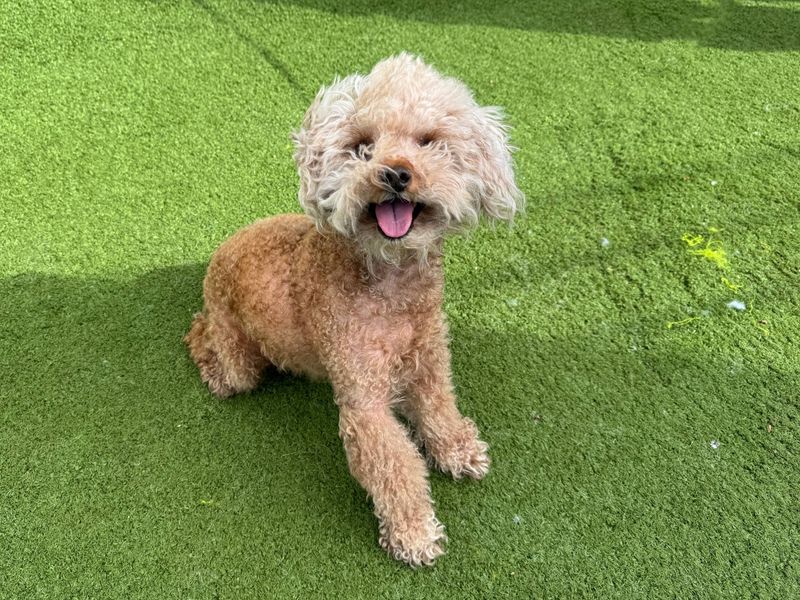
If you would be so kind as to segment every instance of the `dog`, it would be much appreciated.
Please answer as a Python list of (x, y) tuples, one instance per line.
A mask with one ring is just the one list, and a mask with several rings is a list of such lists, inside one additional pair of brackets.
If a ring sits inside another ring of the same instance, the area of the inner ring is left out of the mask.
[(490, 466), (487, 444), (480, 439), (474, 422), (458, 412), (452, 381), (447, 326), (443, 309), (443, 243), (447, 234), (477, 225), (480, 218), (511, 221), (525, 201), (516, 184), (507, 127), (498, 108), (479, 106), (464, 83), (442, 75), (417, 57), (404, 53), (379, 62), (368, 75), (351, 75), (320, 89), (293, 138), (300, 181), (299, 200), (305, 213), (265, 218), (237, 232), (213, 254), (204, 283), (204, 307), (195, 317), (185, 341), (203, 379), (213, 394), (222, 397), (255, 389), (267, 367), (331, 381), (339, 413), (339, 428), (350, 472), (370, 495), (379, 524), (379, 543), (391, 556), (412, 566), (429, 565), (444, 552), (445, 530), (434, 514), (423, 451), (434, 465), (455, 477), (484, 478)]

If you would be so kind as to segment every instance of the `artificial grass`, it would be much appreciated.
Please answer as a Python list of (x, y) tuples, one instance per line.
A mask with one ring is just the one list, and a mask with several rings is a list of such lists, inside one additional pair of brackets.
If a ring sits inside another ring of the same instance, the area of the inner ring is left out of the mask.
[[(0, 598), (520, 597), (797, 597), (800, 593), (800, 477), (798, 413), (800, 382), (800, 167), (800, 6), (795, 2), (564, 2), (452, 3), (300, 0), (249, 2), (0, 3), (0, 469)], [(402, 50), (420, 53), (443, 71), (466, 80), (482, 103), (504, 105), (514, 128), (519, 181), (528, 198), (528, 212), (512, 229), (486, 228), (448, 243), (446, 301), (461, 409), (476, 420), (492, 449), (493, 471), (479, 484), (431, 476), (439, 516), (449, 529), (449, 553), (431, 570), (410, 571), (379, 550), (370, 505), (347, 471), (328, 385), (271, 376), (259, 392), (221, 403), (206, 392), (180, 341), (201, 301), (201, 284), (207, 257), (227, 235), (260, 216), (298, 210), (289, 136), (320, 84)], [(690, 252), (684, 234), (719, 240), (729, 262), (728, 270)], [(734, 298), (747, 304), (743, 312), (725, 306)]]

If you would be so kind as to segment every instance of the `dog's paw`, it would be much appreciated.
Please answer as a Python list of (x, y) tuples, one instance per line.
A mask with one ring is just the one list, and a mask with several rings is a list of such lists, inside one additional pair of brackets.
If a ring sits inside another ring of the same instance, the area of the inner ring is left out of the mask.
[(491, 462), (488, 452), (488, 444), (476, 438), (473, 445), (470, 447), (461, 449), (456, 458), (444, 466), (444, 470), (452, 475), (455, 479), (459, 479), (463, 476), (467, 476), (477, 480), (483, 479), (489, 471)]
[(210, 360), (206, 362), (198, 362), (201, 378), (203, 382), (207, 384), (208, 388), (211, 393), (219, 398), (224, 399), (230, 398), (234, 394), (235, 390), (229, 383), (225, 375), (220, 368), (215, 356), (214, 360)]
[(488, 444), (476, 438), (472, 444), (461, 446), (444, 455), (436, 458), (436, 463), (441, 470), (450, 474), (455, 479), (459, 479), (465, 476), (480, 480), (488, 473), (491, 462), (488, 453)]
[(444, 439), (437, 440), (436, 444), (429, 446), (429, 451), (439, 469), (450, 474), (455, 480), (467, 476), (476, 479), (481, 479), (488, 473), (491, 462), (488, 453), (488, 445), (479, 439), (477, 429), (472, 421), (465, 418), (463, 428), (458, 432)]
[(433, 515), (426, 519), (416, 523), (401, 522), (390, 525), (384, 520), (380, 520), (379, 533), (379, 543), (393, 558), (404, 562), (413, 568), (421, 566), (431, 566), (440, 555), (444, 554), (443, 545), (447, 538), (444, 532), (444, 527)]

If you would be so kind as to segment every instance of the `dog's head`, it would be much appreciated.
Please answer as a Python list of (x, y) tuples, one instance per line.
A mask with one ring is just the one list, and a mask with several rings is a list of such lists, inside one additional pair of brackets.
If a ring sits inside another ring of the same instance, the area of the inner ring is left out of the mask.
[(299, 197), (304, 210), (323, 229), (327, 227), (356, 240), (370, 257), (393, 262), (409, 254), (423, 257), (449, 231), (477, 223), (481, 212), (492, 219), (511, 220), (524, 199), (515, 182), (507, 132), (499, 108), (478, 106), (466, 86), (455, 79), (445, 77), (419, 59), (405, 53), (379, 62), (368, 76), (352, 75), (321, 89), (306, 114), (301, 129), (294, 134), (296, 160), (301, 182)]

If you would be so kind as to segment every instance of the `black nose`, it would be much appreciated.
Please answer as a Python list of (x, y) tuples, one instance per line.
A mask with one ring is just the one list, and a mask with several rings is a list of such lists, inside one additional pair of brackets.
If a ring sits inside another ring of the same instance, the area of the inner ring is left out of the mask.
[(403, 167), (397, 167), (393, 168), (384, 168), (381, 173), (382, 180), (387, 184), (396, 192), (402, 192), (410, 185), (412, 177), (411, 172), (407, 169)]

